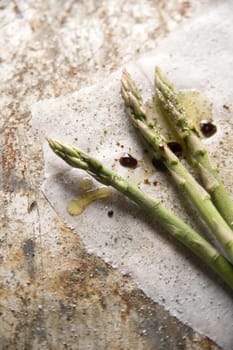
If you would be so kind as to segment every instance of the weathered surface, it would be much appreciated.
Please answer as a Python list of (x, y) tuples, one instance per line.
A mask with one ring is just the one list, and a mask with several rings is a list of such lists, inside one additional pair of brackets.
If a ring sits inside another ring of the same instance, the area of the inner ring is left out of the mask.
[(31, 104), (40, 99), (64, 94), (96, 81), (111, 71), (147, 50), (154, 48), (157, 38), (164, 35), (187, 16), (192, 14), (199, 1), (137, 1), (101, 1), (19, 1), (0, 1), (0, 88), (1, 92), (0, 103), (1, 109), (0, 128), (1, 156), (0, 166), (1, 172), (0, 245), (0, 347), (4, 349), (187, 349), (220, 349), (210, 341), (180, 323), (160, 306), (153, 303), (138, 290), (129, 276), (123, 276), (96, 257), (88, 254), (77, 236), (61, 222), (40, 192), (39, 187), (43, 177), (43, 161), (40, 147), (33, 138), (29, 126)]

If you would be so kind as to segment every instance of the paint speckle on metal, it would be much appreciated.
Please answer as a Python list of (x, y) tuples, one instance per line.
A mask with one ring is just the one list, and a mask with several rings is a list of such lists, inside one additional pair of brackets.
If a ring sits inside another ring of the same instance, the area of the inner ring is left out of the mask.
[(130, 61), (154, 48), (160, 38), (165, 36), (182, 22), (194, 16), (205, 1), (170, 1), (166, 3), (159, 1), (115, 1), (109, 0), (98, 2), (90, 0), (80, 1), (29, 1), (0, 1), (0, 192), (0, 349), (112, 349), (160, 350), (165, 349), (220, 349), (214, 342), (181, 323), (161, 306), (154, 302), (139, 289), (129, 274), (123, 274), (93, 254), (88, 253), (78, 235), (62, 221), (40, 190), (44, 175), (42, 148), (30, 127), (31, 105), (42, 99), (58, 97), (96, 83)]

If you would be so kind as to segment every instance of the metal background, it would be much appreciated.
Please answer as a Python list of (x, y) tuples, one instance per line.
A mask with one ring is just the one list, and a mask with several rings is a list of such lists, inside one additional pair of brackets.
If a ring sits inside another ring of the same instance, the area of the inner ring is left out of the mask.
[(140, 0), (136, 2), (131, 0), (39, 1), (3, 1), (0, 4), (0, 167), (1, 174), (0, 183), (1, 196), (0, 219), (0, 349), (118, 349), (172, 350), (181, 349), (220, 349), (212, 341), (182, 324), (159, 305), (153, 302), (140, 291), (128, 275), (122, 275), (98, 258), (87, 253), (81, 241), (58, 217), (40, 192), (40, 187), (43, 177), (43, 163), (42, 152), (29, 127), (31, 105), (40, 99), (62, 95), (96, 82), (124, 64), (155, 47), (157, 40), (194, 14), (204, 1), (172, 1)]

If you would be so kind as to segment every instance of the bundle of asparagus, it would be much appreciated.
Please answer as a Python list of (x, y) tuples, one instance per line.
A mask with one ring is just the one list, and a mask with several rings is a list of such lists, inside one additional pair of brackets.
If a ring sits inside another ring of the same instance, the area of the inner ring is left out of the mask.
[[(129, 73), (124, 70), (122, 77), (122, 95), (126, 104), (128, 113), (133, 123), (152, 147), (155, 153), (155, 157), (164, 163), (178, 186), (182, 187), (198, 210), (200, 214), (212, 231), (215, 236), (221, 244), (226, 252), (232, 263), (233, 261), (233, 232), (231, 228), (223, 218), (216, 208), (211, 199), (209, 194), (199, 184), (193, 177), (175, 154), (169, 148), (167, 144), (167, 140), (162, 136), (157, 128), (151, 121), (149, 123), (146, 113), (146, 109), (143, 100), (138, 91)], [(184, 140), (189, 144), (185, 139), (194, 138), (189, 134), (194, 133), (193, 128), (189, 128), (186, 116), (181, 105), (175, 108), (175, 100), (171, 94), (166, 94), (166, 100), (161, 97), (163, 91), (160, 83), (159, 85), (160, 89), (157, 87), (158, 94), (162, 102), (162, 106), (169, 110), (170, 115), (176, 117), (176, 123)], [(197, 151), (192, 153), (192, 157), (196, 160), (197, 156), (202, 159), (200, 156), (200, 146)], [(208, 157), (206, 149), (203, 156)], [(181, 119), (184, 124), (180, 127)], [(208, 183), (207, 179), (203, 184), (208, 184), (211, 180)], [(194, 142), (197, 149), (197, 141)], [(218, 190), (216, 194), (220, 194)], [(180, 114), (176, 111), (178, 110)]]
[(233, 228), (233, 202), (223, 184), (217, 169), (212, 165), (207, 151), (202, 142), (197, 131), (182, 104), (179, 98), (179, 94), (171, 83), (167, 80), (158, 67), (157, 66), (155, 75), (156, 85), (156, 92), (162, 107), (167, 113), (167, 115), (170, 119), (172, 127), (175, 129), (181, 141), (183, 141), (186, 149), (189, 154), (191, 162), (195, 169), (198, 173), (202, 181), (203, 185), (210, 194), (213, 201), (217, 209), (218, 209), (222, 216), (231, 228)]
[[(173, 236), (181, 242), (200, 258), (227, 283), (229, 287), (233, 289), (233, 251), (233, 234), (232, 229), (216, 208), (212, 201), (210, 196), (196, 181), (167, 145), (167, 141), (159, 132), (155, 125), (148, 121), (145, 105), (133, 81), (128, 73), (123, 71), (121, 89), (123, 98), (127, 107), (127, 111), (133, 123), (147, 141), (153, 148), (156, 159), (162, 161), (171, 174), (175, 182), (184, 189), (199, 211), (202, 217), (207, 223), (214, 234), (222, 245), (228, 257), (228, 259), (218, 252), (218, 250), (182, 220), (164, 207), (160, 202), (143, 192), (136, 186), (131, 183), (118, 174), (107, 168), (98, 160), (75, 147), (47, 137), (48, 144), (54, 152), (66, 162), (73, 167), (83, 169), (101, 183), (115, 188), (137, 204), (157, 221)], [(158, 69), (156, 78), (161, 82), (157, 86), (157, 93), (164, 108), (172, 116), (173, 111), (177, 116), (176, 108), (182, 113), (182, 119), (184, 114), (179, 102), (168, 90), (167, 86), (171, 87), (163, 77)], [(192, 150), (191, 156), (196, 160), (197, 155), (199, 165), (200, 151), (195, 144), (197, 152)], [(213, 190), (208, 181), (204, 181), (204, 184), (208, 183), (207, 190), (211, 188), (210, 192), (212, 195)], [(218, 175), (217, 179), (219, 186), (223, 186)], [(190, 142), (186, 140), (187, 136), (182, 136), (186, 143), (190, 145)], [(204, 173), (203, 169), (204, 164), (197, 167)], [(218, 192), (215, 185), (214, 193), (215, 191), (214, 199)], [(181, 124), (176, 117), (178, 127)], [(208, 156), (205, 150), (205, 161)], [(166, 89), (162, 88), (166, 85)]]

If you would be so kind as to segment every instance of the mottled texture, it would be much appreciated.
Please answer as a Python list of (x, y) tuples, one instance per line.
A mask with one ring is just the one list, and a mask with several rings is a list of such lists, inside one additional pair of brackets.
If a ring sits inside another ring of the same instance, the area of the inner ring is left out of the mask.
[(139, 291), (129, 276), (123, 276), (96, 257), (88, 254), (77, 236), (61, 222), (39, 190), (43, 175), (43, 157), (40, 146), (33, 137), (29, 125), (31, 104), (41, 99), (65, 94), (95, 82), (130, 60), (155, 47), (157, 38), (163, 36), (185, 18), (192, 15), (200, 1), (136, 1), (91, 0), (75, 1), (2, 1), (0, 3), (0, 100), (0, 188), (1, 192), (0, 223), (0, 347), (4, 349), (112, 349), (141, 349), (145, 350), (164, 349), (220, 349), (210, 341), (180, 323), (160, 306), (152, 302)]

